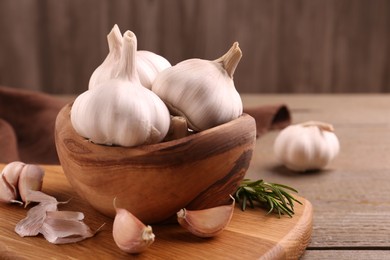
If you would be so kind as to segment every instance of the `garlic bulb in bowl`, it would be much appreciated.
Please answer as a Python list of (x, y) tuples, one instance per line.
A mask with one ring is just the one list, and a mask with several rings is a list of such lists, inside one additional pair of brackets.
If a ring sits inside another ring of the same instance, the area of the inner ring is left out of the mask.
[[(110, 32), (107, 36), (107, 38), (109, 49), (109, 53), (103, 62), (95, 69), (90, 78), (88, 87), (90, 90), (103, 82), (116, 77), (121, 72), (117, 69), (120, 68), (118, 64), (120, 59), (123, 43), (123, 39), (119, 27), (115, 24)], [(151, 89), (152, 84), (158, 73), (171, 66), (170, 62), (163, 57), (150, 51), (142, 50), (138, 50), (136, 53), (137, 64), (135, 65), (138, 73), (141, 84), (146, 88)]]
[(326, 123), (315, 121), (311, 121), (303, 123), (291, 125), (282, 130), (274, 141), (274, 152), (278, 160), (290, 170), (302, 172), (312, 170), (318, 170), (326, 166), (339, 152), (340, 146), (339, 141), (334, 132), (333, 126)]
[(170, 123), (170, 117), (168, 109), (160, 98), (151, 91), (141, 85), (136, 70), (136, 58), (137, 42), (135, 34), (128, 30), (124, 35), (123, 40), (122, 53), (116, 69), (118, 71), (117, 76), (108, 80), (102, 82), (93, 88), (88, 90), (77, 97), (72, 106), (71, 113), (71, 121), (74, 128), (78, 134), (98, 144), (117, 145), (128, 147), (159, 142), (164, 138), (168, 131)]
[(243, 107), (241, 98), (235, 87), (233, 80), (233, 75), (238, 64), (242, 56), (242, 54), (237, 42), (235, 42), (228, 52), (218, 59), (212, 61), (201, 59), (188, 59), (162, 71), (157, 76), (152, 85), (152, 90), (166, 103), (172, 114), (182, 116), (186, 118), (191, 129), (197, 131), (205, 130), (230, 121), (239, 117), (242, 113)]
[(172, 67), (169, 61), (163, 57), (155, 53), (149, 51), (143, 50), (137, 50), (137, 71), (139, 75), (140, 81), (143, 86), (149, 89), (152, 89), (152, 84), (155, 79), (159, 73), (167, 68)]

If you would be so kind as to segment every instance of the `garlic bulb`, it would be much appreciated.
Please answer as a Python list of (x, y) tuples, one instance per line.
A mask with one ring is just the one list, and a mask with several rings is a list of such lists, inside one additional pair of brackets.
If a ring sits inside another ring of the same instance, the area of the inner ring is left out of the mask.
[(123, 37), (121, 58), (117, 65), (118, 72), (116, 77), (103, 82), (79, 95), (74, 102), (71, 109), (71, 123), (77, 133), (97, 144), (116, 145), (129, 147), (144, 144), (156, 143), (162, 140), (168, 132), (170, 121), (170, 117), (168, 109), (160, 98), (150, 90), (141, 85), (136, 69), (136, 60), (137, 40), (135, 34), (128, 30)]
[(140, 81), (143, 86), (149, 89), (152, 89), (152, 84), (158, 74), (167, 68), (172, 67), (168, 60), (161, 56), (155, 53), (149, 51), (143, 50), (138, 50), (137, 53), (137, 71), (139, 75)]
[[(89, 81), (89, 89), (91, 89), (103, 82), (116, 77), (120, 73), (118, 63), (120, 59), (123, 39), (119, 27), (115, 24), (111, 31), (107, 36), (109, 52), (106, 58), (100, 66), (98, 66), (92, 74)], [(170, 62), (163, 57), (150, 51), (143, 50), (139, 50), (136, 54), (137, 61), (136, 66), (139, 76), (141, 85), (151, 90), (152, 83), (159, 72), (171, 66)]]
[(221, 233), (226, 227), (229, 224), (234, 212), (235, 201), (234, 198), (232, 204), (228, 205), (224, 205), (206, 209), (200, 210), (188, 210), (184, 208), (177, 212), (177, 219), (180, 225), (186, 229), (193, 234), (199, 237), (212, 237), (217, 235)]
[(340, 147), (338, 139), (333, 130), (333, 126), (326, 123), (314, 121), (310, 121), (301, 124), (291, 125), (282, 130), (277, 137), (274, 144), (274, 152), (278, 160), (291, 170), (296, 171), (318, 170), (324, 167), (338, 154)]
[(196, 131), (201, 131), (227, 122), (237, 118), (242, 114), (243, 106), (240, 96), (235, 87), (233, 80), (233, 74), (242, 56), (241, 51), (236, 41), (226, 54), (216, 60), (212, 61), (200, 59), (191, 59), (183, 61), (171, 67), (164, 70), (158, 74), (152, 86), (152, 91), (156, 93), (168, 106), (172, 114), (183, 116), (187, 119), (190, 128)]
[(125, 252), (130, 253), (139, 253), (145, 250), (154, 242), (155, 236), (153, 233), (151, 226), (145, 226), (141, 221), (128, 211), (122, 208), (117, 208), (115, 205), (115, 198), (114, 201), (114, 205), (116, 212), (116, 214), (113, 225), (113, 237), (115, 242), (120, 249)]

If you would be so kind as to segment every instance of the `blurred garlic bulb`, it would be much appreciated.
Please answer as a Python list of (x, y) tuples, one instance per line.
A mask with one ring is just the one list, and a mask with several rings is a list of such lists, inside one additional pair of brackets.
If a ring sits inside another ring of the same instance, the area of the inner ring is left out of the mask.
[(237, 118), (242, 114), (243, 107), (241, 98), (235, 87), (233, 80), (233, 75), (238, 64), (242, 56), (242, 54), (237, 42), (235, 42), (228, 52), (220, 58), (213, 61), (198, 59), (191, 59), (183, 61), (171, 67), (164, 70), (158, 74), (152, 86), (152, 91), (156, 93), (168, 106), (172, 114), (182, 116), (186, 118), (191, 129), (197, 131), (201, 131), (227, 122)]
[[(120, 60), (123, 39), (119, 27), (115, 24), (111, 31), (107, 36), (109, 52), (106, 58), (100, 66), (98, 66), (92, 74), (89, 81), (89, 89), (91, 89), (103, 82), (113, 78), (116, 78), (120, 72), (118, 69), (119, 68), (118, 63)], [(170, 62), (163, 57), (150, 51), (143, 50), (139, 50), (136, 54), (137, 61), (136, 66), (140, 81), (143, 86), (151, 90), (152, 83), (159, 72), (171, 66)]]
[(72, 106), (71, 113), (71, 122), (76, 132), (80, 135), (90, 140), (95, 143), (108, 145), (133, 146), (144, 144), (156, 143), (162, 140), (168, 132), (170, 121), (170, 117), (168, 109), (159, 97), (151, 91), (141, 85), (136, 69), (136, 60), (137, 40), (135, 34), (130, 31), (126, 31), (122, 40), (122, 48), (121, 57), (116, 69), (118, 72), (116, 77), (102, 82), (93, 88), (88, 90), (77, 97)]
[(334, 132), (333, 126), (326, 123), (313, 121), (303, 123), (289, 126), (282, 130), (277, 137), (274, 143), (274, 152), (278, 160), (288, 168), (294, 171), (318, 170), (324, 167), (338, 154), (340, 147), (338, 139)]

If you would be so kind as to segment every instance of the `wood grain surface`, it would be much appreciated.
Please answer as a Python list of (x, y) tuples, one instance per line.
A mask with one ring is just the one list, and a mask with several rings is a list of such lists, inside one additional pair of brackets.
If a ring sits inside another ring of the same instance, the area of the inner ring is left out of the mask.
[[(259, 209), (254, 210), (249, 209), (243, 213), (237, 206), (231, 222), (225, 231), (217, 237), (210, 239), (203, 239), (193, 236), (176, 224), (164, 225), (154, 225), (153, 229), (156, 236), (156, 242), (145, 252), (138, 255), (128, 255), (118, 249), (112, 238), (112, 219), (103, 216), (95, 211), (83, 200), (79, 198), (71, 188), (65, 177), (60, 166), (49, 166), (45, 165), (46, 175), (44, 180), (43, 191), (55, 197), (60, 201), (65, 201), (72, 198), (68, 204), (58, 206), (60, 210), (82, 211), (85, 215), (85, 221), (92, 229), (96, 229), (103, 223), (107, 223), (96, 236), (75, 244), (57, 245), (50, 244), (42, 236), (21, 238), (13, 231), (16, 224), (19, 220), (25, 217), (27, 210), (20, 206), (8, 204), (0, 204), (0, 230), (0, 259), (85, 259), (89, 258), (100, 259), (127, 259), (131, 258), (142, 259), (254, 259), (261, 257), (265, 259), (296, 259), (302, 255), (310, 239), (312, 223), (312, 208), (311, 203), (303, 198), (298, 197), (304, 204), (296, 206), (296, 213), (293, 218), (283, 217), (279, 219), (276, 215), (265, 215), (266, 211)], [(0, 165), (1, 170), (5, 165)]]
[(273, 0), (243, 0), (239, 1), (207, 0), (127, 1), (87, 0), (81, 1), (1, 0), (0, 5), (0, 84), (16, 87), (40, 90), (50, 93), (77, 94), (87, 89), (88, 80), (93, 70), (103, 61), (108, 51), (106, 36), (116, 22), (123, 31), (129, 29), (136, 33), (140, 48), (161, 54), (174, 64), (185, 59), (196, 57), (213, 60), (224, 53), (234, 41), (238, 41), (244, 55), (235, 74), (236, 85), (240, 93), (250, 92), (255, 93), (307, 92), (311, 93), (334, 92), (390, 92), (390, 0), (297, 0), (293, 1)]
[(309, 174), (295, 174), (281, 167), (276, 160), (272, 152), (272, 145), (278, 133), (277, 131), (269, 133), (257, 141), (252, 165), (246, 174), (251, 178), (263, 178), (269, 181), (284, 183), (298, 189), (300, 195), (309, 200), (313, 205), (314, 210), (312, 239), (302, 259), (362, 259), (390, 259), (390, 110), (390, 95), (386, 94), (357, 95), (246, 95), (243, 102), (249, 106), (284, 102), (291, 109), (293, 123), (303, 122), (309, 120), (318, 120), (328, 122), (333, 124), (341, 146), (340, 154), (322, 171)]

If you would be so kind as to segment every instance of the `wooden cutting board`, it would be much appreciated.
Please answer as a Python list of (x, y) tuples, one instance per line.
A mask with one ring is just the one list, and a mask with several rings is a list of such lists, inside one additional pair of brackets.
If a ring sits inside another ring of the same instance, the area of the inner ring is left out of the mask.
[[(297, 259), (302, 255), (310, 240), (312, 228), (312, 216), (313, 212), (311, 203), (303, 198), (299, 197), (303, 205), (297, 204), (295, 209), (296, 213), (293, 218), (285, 217), (279, 218), (275, 215), (266, 215), (266, 211), (259, 209), (247, 209), (244, 213), (237, 205), (232, 220), (226, 230), (218, 236), (210, 239), (197, 238), (186, 231), (176, 224), (162, 225), (154, 225), (153, 230), (156, 236), (156, 240), (147, 251), (135, 256), (129, 255), (121, 251), (115, 244), (112, 238), (112, 219), (106, 217), (95, 211), (84, 201), (78, 197), (69, 184), (60, 166), (43, 166), (46, 173), (43, 186), (44, 192), (55, 197), (60, 201), (66, 201), (71, 199), (67, 204), (59, 205), (59, 210), (82, 211), (85, 215), (85, 222), (94, 230), (106, 223), (104, 227), (94, 237), (74, 244), (56, 245), (48, 243), (42, 236), (21, 238), (14, 231), (15, 225), (26, 216), (27, 209), (15, 204), (0, 204), (0, 259), (43, 259), (47, 258), (54, 259), (128, 259), (133, 257), (140, 259), (256, 259)], [(5, 166), (0, 164), (0, 170)]]

